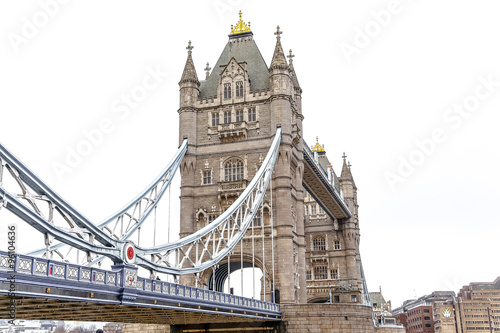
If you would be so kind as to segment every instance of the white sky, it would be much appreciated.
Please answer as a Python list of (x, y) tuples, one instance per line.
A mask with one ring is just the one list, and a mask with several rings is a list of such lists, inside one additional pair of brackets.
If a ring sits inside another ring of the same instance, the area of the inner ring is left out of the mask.
[[(500, 85), (485, 87), (479, 77), (500, 83), (499, 4), (494, 0), (462, 1), (400, 0), (352, 1), (248, 1), (243, 0), (153, 1), (69, 1), (59, 7), (47, 21), (43, 22), (42, 6), (50, 0), (0, 2), (0, 141), (58, 193), (85, 215), (98, 223), (127, 202), (154, 178), (170, 159), (178, 145), (178, 84), (185, 61), (188, 39), (194, 44), (193, 55), (199, 78), (203, 79), (206, 62), (214, 65), (227, 41), (230, 25), (236, 23), (241, 8), (244, 21), (250, 21), (255, 41), (269, 66), (275, 44), (274, 32), (278, 23), (283, 31), (282, 42), (286, 54), (291, 47), (295, 55), (294, 64), (303, 91), (304, 137), (311, 146), (318, 135), (339, 175), (343, 153), (347, 153), (358, 188), (361, 232), (361, 252), (369, 289), (375, 292), (381, 285), (385, 297), (398, 307), (403, 300), (438, 290), (456, 290), (472, 281), (491, 281), (500, 275), (496, 258), (500, 250), (498, 205), (500, 196), (499, 130)], [(82, 161), (59, 179), (52, 166), (54, 162), (65, 163), (68, 147), (74, 149), (86, 139), (83, 132), (95, 129), (107, 118), (112, 128)], [(148, 74), (147, 68), (167, 72), (159, 86), (127, 114), (113, 112), (114, 103), (139, 85)], [(378, 28), (373, 14), (390, 8), (393, 12), (382, 28), (363, 41), (356, 31)], [(388, 172), (397, 175), (402, 159), (410, 159), (419, 164), (391, 187), (386, 178)], [(436, 129), (442, 130), (434, 149), (424, 157), (415, 142), (429, 140)], [(476, 109), (463, 117), (446, 110), (464, 102)], [(347, 60), (341, 49), (342, 42), (359, 48)], [(26, 21), (34, 22), (44, 27), (29, 32)], [(38, 238), (20, 243), (39, 247), (42, 239)]]

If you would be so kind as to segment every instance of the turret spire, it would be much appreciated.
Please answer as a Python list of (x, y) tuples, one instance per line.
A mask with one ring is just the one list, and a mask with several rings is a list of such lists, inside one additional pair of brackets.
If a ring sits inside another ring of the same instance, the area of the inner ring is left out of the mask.
[(277, 26), (277, 31), (274, 33), (277, 37), (277, 41), (270, 68), (273, 69), (286, 69), (288, 66), (281, 44), (280, 40), (280, 36), (283, 32), (281, 31), (279, 26)]
[(206, 68), (204, 69), (206, 73), (206, 79), (207, 81), (210, 75), (210, 70), (213, 68), (209, 67), (209, 63), (207, 61)]
[(291, 48), (289, 51), (289, 55), (287, 57), (289, 60), (289, 65), (291, 76), (292, 82), (294, 86), (295, 89), (299, 90), (299, 94), (301, 91), (301, 90), (295, 71), (293, 65), (293, 59), (295, 56), (292, 52)]
[(341, 176), (342, 179), (346, 179), (353, 180), (350, 167), (351, 166), (350, 162), (346, 162), (346, 157), (345, 151), (342, 157), (343, 159), (343, 165), (342, 169)]
[(189, 57), (192, 53), (192, 49), (195, 47), (191, 45), (191, 41), (189, 39), (188, 46), (185, 48), (189, 51), (188, 52)]
[(198, 87), (200, 84), (192, 58), (192, 49), (195, 48), (191, 45), (191, 41), (189, 41), (187, 46), (186, 48), (188, 51), (188, 56), (180, 82), (178, 84), (190, 82), (195, 83)]

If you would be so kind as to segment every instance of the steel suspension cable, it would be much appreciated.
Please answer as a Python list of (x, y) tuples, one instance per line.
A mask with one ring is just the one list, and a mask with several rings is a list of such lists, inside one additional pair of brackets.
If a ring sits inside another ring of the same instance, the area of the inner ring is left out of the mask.
[(255, 299), (255, 245), (254, 234), (255, 220), (256, 219), (252, 220), (252, 265), (253, 285), (252, 283), (253, 291), (253, 297), (251, 298)]
[(262, 243), (263, 269), (263, 301), (267, 300), (266, 299), (266, 272), (265, 253), (265, 238), (264, 233), (265, 235), (264, 228), (264, 223), (261, 223), (262, 227), (261, 226), (262, 239)]
[(273, 187), (272, 176), (270, 180), (270, 184), (271, 200), (270, 198), (271, 206), (270, 214), (271, 230), (271, 242), (272, 262), (272, 294), (273, 304), (275, 301), (275, 273), (274, 252), (274, 232), (273, 209), (274, 211), (273, 202)]

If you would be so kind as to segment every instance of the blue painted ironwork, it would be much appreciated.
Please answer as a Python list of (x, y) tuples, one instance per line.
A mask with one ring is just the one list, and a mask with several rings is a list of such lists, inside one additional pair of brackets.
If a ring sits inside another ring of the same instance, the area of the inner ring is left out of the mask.
[[(16, 254), (13, 262), (8, 261), (11, 253), (0, 251), (0, 281), (7, 281), (14, 273), (17, 288), (15, 296), (23, 296), (35, 298), (58, 298), (73, 301), (79, 301), (131, 305), (202, 312), (212, 312), (217, 311), (226, 315), (230, 315), (261, 318), (268, 320), (281, 320), (280, 305), (272, 303), (179, 284), (134, 276), (132, 280), (126, 280), (127, 275), (137, 273), (137, 267), (122, 265), (114, 266), (111, 271), (92, 267), (76, 265), (47, 259)], [(22, 286), (43, 286), (43, 291), (37, 292), (27, 292), (20, 290)], [(68, 291), (65, 295), (47, 293), (45, 288), (56, 288)], [(82, 297), (81, 291), (98, 295), (106, 295), (107, 298), (95, 296)], [(7, 295), (10, 290), (6, 289), (0, 289), (0, 294)], [(150, 301), (156, 300), (157, 304)]]

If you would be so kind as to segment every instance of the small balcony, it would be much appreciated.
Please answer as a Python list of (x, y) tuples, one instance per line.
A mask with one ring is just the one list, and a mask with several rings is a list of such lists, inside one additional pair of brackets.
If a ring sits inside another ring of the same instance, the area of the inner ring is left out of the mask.
[(246, 188), (248, 183), (246, 179), (241, 179), (243, 180), (228, 182), (218, 182), (218, 194), (220, 202), (222, 206), (226, 206), (232, 204), (236, 198), (240, 196), (240, 195)]
[(217, 128), (219, 139), (223, 142), (234, 141), (246, 138), (248, 129), (247, 124), (244, 120), (243, 122), (232, 123), (226, 124), (219, 124)]

